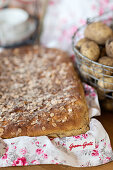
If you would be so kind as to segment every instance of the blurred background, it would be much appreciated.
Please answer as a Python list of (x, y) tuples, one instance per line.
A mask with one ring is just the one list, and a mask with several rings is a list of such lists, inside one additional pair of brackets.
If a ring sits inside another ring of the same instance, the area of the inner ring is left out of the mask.
[[(38, 39), (39, 40), (40, 33), (42, 33), (41, 36), (40, 41), (44, 46), (61, 48), (62, 49), (67, 51), (72, 52), (71, 43), (71, 38), (73, 34), (77, 29), (77, 28), (86, 23), (86, 19), (90, 17), (93, 17), (97, 15), (102, 15), (105, 11), (109, 10), (113, 10), (113, 0), (0, 0), (0, 45), (6, 47), (10, 46), (14, 46), (20, 44), (24, 41), (23, 45), (30, 37), (32, 41), (27, 41), (27, 43), (34, 43), (34, 41)], [(13, 8), (20, 8), (24, 11), (13, 11)], [(12, 9), (12, 11), (8, 11), (2, 12), (7, 9)], [(19, 22), (15, 23), (15, 20)], [(43, 26), (42, 28), (42, 24), (43, 22)], [(35, 31), (38, 30), (38, 32)]]
[[(0, 0), (0, 48), (12, 48), (19, 47), (25, 45), (41, 44), (43, 46), (57, 48), (61, 49), (68, 52), (71, 57), (75, 59), (75, 56), (72, 47), (72, 37), (75, 31), (76, 32), (78, 28), (87, 23), (87, 20), (92, 18), (96, 16), (100, 17), (107, 11), (112, 12), (109, 19), (113, 20), (113, 0)], [(95, 77), (91, 78), (86, 82), (92, 85), (97, 86), (98, 79)], [(108, 100), (108, 104), (111, 103), (110, 107), (113, 109), (113, 100)], [(83, 60), (77, 63), (79, 68), (83, 64)], [(110, 96), (108, 93), (108, 97), (113, 99), (113, 95), (110, 90)], [(106, 96), (104, 88), (104, 97)], [(91, 76), (92, 75), (88, 75), (88, 78)], [(103, 73), (103, 77), (105, 76)], [(87, 76), (85, 76), (85, 80), (86, 78)], [(98, 62), (97, 65), (98, 67)], [(87, 74), (87, 69), (86, 72)], [(104, 85), (104, 80), (103, 83)]]

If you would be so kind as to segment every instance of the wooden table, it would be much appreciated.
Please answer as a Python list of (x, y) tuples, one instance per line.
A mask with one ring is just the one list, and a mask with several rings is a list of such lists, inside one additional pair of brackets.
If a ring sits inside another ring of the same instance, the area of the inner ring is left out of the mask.
[(102, 111), (102, 115), (99, 117), (98, 118), (98, 119), (102, 124), (109, 135), (111, 141), (112, 147), (113, 149), (113, 111), (111, 112), (106, 111)]

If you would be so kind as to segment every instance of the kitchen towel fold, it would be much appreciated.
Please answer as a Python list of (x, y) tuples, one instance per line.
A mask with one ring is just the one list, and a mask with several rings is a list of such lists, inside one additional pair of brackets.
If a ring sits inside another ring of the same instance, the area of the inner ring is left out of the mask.
[(91, 121), (90, 122), (90, 129), (87, 133), (76, 136), (67, 137), (61, 138), (48, 138), (47, 136), (33, 137), (28, 137), (26, 136), (9, 139), (5, 139), (4, 141), (7, 145), (6, 153), (0, 158), (0, 167), (15, 166), (33, 165), (42, 164), (60, 164), (67, 165), (75, 167), (80, 167), (95, 166), (103, 164), (113, 160), (113, 154), (108, 135), (99, 121), (91, 117), (100, 115), (100, 109), (97, 95), (94, 89), (86, 84), (84, 84), (85, 92), (90, 114)]

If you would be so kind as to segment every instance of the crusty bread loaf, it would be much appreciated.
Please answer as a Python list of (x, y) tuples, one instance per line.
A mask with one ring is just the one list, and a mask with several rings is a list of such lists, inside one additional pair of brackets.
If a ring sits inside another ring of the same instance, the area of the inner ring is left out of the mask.
[(0, 113), (0, 137), (5, 138), (10, 138), (20, 136), (38, 136), (45, 135), (55, 137), (61, 137), (81, 134), (87, 132), (89, 125), (89, 116), (84, 94), (83, 88), (80, 80), (77, 74), (74, 69), (73, 65), (66, 53), (56, 49), (49, 49), (37, 46), (33, 47), (29, 46), (27, 47), (17, 48), (13, 50), (7, 50), (1, 53), (0, 54)]

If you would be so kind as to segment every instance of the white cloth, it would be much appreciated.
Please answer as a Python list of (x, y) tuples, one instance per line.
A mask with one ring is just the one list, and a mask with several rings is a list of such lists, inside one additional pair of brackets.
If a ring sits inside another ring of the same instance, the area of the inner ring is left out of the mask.
[(86, 23), (86, 19), (89, 18), (103, 14), (106, 11), (113, 9), (113, 0), (49, 0), (49, 4), (46, 15), (44, 21), (44, 25), (43, 32), (41, 38), (41, 42), (44, 46), (51, 47), (56, 47), (62, 49), (71, 53), (72, 55), (72, 36), (74, 32), (75, 32), (77, 28)]
[[(95, 116), (100, 115), (100, 110), (97, 96), (93, 88), (87, 85), (84, 85), (86, 93), (86, 97), (89, 108), (90, 116), (91, 119), (90, 124), (90, 130), (86, 134), (82, 134), (78, 136), (74, 136), (70, 137), (62, 138), (49, 139), (49, 138), (45, 136), (37, 137), (21, 137), (3, 140), (8, 144), (7, 150), (3, 157), (0, 158), (0, 167), (25, 165), (42, 164), (61, 164), (80, 167), (94, 166), (103, 164), (113, 160), (113, 154), (108, 135), (103, 127), (100, 122), (91, 117)], [(46, 16), (44, 22), (44, 26), (43, 33), (41, 37), (41, 41), (42, 45), (49, 47), (55, 47), (60, 48), (72, 53), (71, 42), (71, 37), (73, 33), (77, 28), (79, 26), (86, 22), (85, 21), (87, 17), (92, 17), (98, 14), (102, 14), (106, 8), (110, 9), (113, 8), (113, 1), (107, 0), (50, 0), (49, 5)]]
[[(0, 167), (13, 166), (19, 166), (38, 164), (62, 164), (71, 166), (78, 167), (94, 166), (106, 163), (112, 160), (113, 158), (113, 154), (108, 135), (99, 121), (93, 118), (91, 118), (90, 125), (90, 129), (87, 133), (76, 136), (67, 137), (63, 138), (56, 138), (52, 139), (47, 137), (48, 136), (32, 137), (28, 137), (26, 136), (9, 139), (5, 139), (4, 142), (8, 145), (7, 150), (5, 154), (0, 159)], [(86, 94), (86, 97), (90, 113), (90, 117), (100, 115), (100, 107), (99, 107), (97, 94), (93, 88), (85, 84), (84, 85), (85, 90)]]

